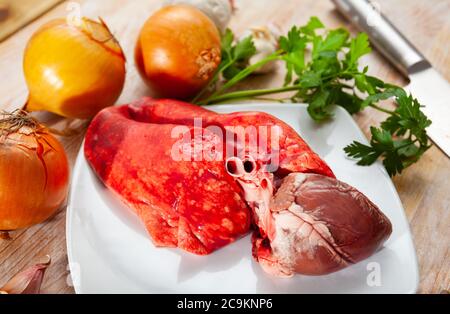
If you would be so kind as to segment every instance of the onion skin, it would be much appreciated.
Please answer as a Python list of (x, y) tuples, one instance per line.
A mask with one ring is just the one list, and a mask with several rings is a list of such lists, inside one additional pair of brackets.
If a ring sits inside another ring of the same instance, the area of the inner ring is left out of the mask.
[(24, 72), (29, 91), (29, 98), (25, 108), (29, 111), (46, 110), (65, 117), (85, 119), (92, 117), (103, 108), (114, 104), (120, 95), (125, 81), (125, 58), (121, 48), (104, 23), (83, 18), (79, 26), (68, 24), (65, 19), (56, 19), (42, 26), (31, 38), (26, 48), (23, 63)]
[(23, 126), (16, 132), (5, 134), (0, 129), (0, 231), (10, 231), (31, 226), (42, 222), (50, 217), (62, 206), (67, 194), (69, 178), (69, 169), (67, 157), (61, 144), (44, 128), (35, 129), (28, 126)]
[(212, 78), (221, 60), (221, 47), (219, 31), (213, 22), (201, 11), (189, 5), (171, 5), (162, 8), (149, 18), (144, 25), (138, 39), (135, 50), (135, 62), (141, 75), (152, 90), (162, 97), (185, 99), (195, 96)]

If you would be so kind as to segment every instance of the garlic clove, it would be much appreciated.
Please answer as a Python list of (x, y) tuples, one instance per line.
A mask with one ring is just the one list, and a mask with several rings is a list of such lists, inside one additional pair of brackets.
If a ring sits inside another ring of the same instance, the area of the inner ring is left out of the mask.
[(43, 263), (37, 264), (17, 274), (7, 282), (4, 286), (0, 288), (0, 294), (39, 294), (41, 286), (45, 271), (51, 262), (51, 258), (47, 254), (47, 261)]
[[(271, 24), (267, 26), (256, 27), (252, 27), (245, 32), (241, 37), (241, 39), (246, 37), (251, 36), (256, 49), (256, 54), (251, 57), (248, 61), (248, 65), (252, 65), (260, 61), (273, 53), (277, 50), (278, 46), (278, 41), (280, 32), (278, 26)], [(263, 74), (270, 73), (276, 70), (276, 61), (273, 61), (266, 64), (254, 72), (254, 74)]]

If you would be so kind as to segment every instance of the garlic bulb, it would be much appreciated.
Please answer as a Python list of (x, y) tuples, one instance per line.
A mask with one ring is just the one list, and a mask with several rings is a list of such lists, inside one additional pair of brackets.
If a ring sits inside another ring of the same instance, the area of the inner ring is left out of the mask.
[(165, 0), (163, 5), (180, 4), (188, 4), (193, 6), (199, 9), (211, 19), (216, 25), (218, 29), (222, 32), (225, 30), (231, 18), (232, 12), (232, 0)]
[[(279, 31), (277, 27), (273, 25), (269, 25), (268, 27), (264, 26), (258, 27), (253, 27), (246, 31), (244, 33), (241, 38), (242, 39), (247, 37), (251, 35), (256, 49), (256, 54), (251, 57), (248, 62), (250, 66), (256, 63), (275, 52), (277, 50), (278, 46)], [(264, 74), (272, 72), (276, 69), (276, 61), (273, 61), (266, 64), (254, 72), (254, 74)]]

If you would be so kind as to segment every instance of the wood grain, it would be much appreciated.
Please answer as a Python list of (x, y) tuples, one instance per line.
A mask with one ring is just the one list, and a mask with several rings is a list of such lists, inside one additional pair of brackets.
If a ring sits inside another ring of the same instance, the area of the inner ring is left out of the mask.
[(31, 21), (35, 19), (63, 0), (23, 0), (19, 1), (15, 0), (0, 0), (0, 42)]
[[(420, 266), (420, 293), (439, 293), (450, 288), (450, 194), (448, 182), (450, 175), (450, 160), (433, 146), (421, 160), (394, 180), (411, 226)], [(65, 238), (65, 209), (61, 210), (55, 217), (46, 223), (24, 230), (17, 231), (10, 242), (0, 241), (0, 286), (14, 273), (34, 263), (47, 254), (51, 255), (53, 262), (46, 275), (43, 290), (49, 293), (70, 293), (74, 291), (68, 284), (68, 277)], [(450, 0), (378, 0), (382, 11), (419, 49), (446, 78), (450, 81)], [(102, 16), (122, 45), (128, 58), (126, 86), (119, 102), (124, 103), (149, 93), (137, 74), (133, 61), (134, 44), (140, 27), (151, 12), (161, 5), (159, 1), (91, 0), (81, 1), (83, 14), (91, 17)], [(250, 26), (275, 23), (285, 31), (293, 24), (303, 24), (313, 15), (317, 15), (330, 27), (344, 26), (355, 32), (355, 29), (334, 10), (331, 2), (327, 0), (286, 0), (282, 1), (264, 0), (237, 0), (237, 9), (230, 26), (238, 34)], [(24, 48), (29, 37), (41, 24), (55, 17), (65, 16), (67, 4), (63, 3), (11, 37), (0, 45), (0, 108), (10, 110), (20, 107), (27, 97), (26, 85), (23, 78), (21, 61)], [(369, 65), (370, 73), (395, 84), (405, 84), (406, 80), (375, 51), (362, 62)], [(379, 122), (385, 117), (378, 112), (368, 109), (354, 118), (367, 135), (369, 126)], [(84, 133), (84, 127), (79, 125), (80, 133), (74, 137), (61, 139), (73, 163)], [(281, 69), (276, 75), (253, 79), (247, 84), (256, 85), (275, 86), (281, 83), (283, 73)], [(47, 114), (40, 116), (59, 129), (67, 122), (54, 116)]]

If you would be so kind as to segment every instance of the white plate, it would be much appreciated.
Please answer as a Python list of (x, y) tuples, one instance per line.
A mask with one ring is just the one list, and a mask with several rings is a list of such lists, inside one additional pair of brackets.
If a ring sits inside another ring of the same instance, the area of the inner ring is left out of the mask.
[(209, 107), (222, 113), (248, 110), (265, 111), (290, 124), (331, 167), (339, 179), (357, 188), (373, 200), (392, 222), (393, 233), (382, 249), (366, 260), (333, 274), (315, 277), (298, 275), (288, 279), (274, 278), (267, 275), (251, 257), (251, 244), (248, 236), (207, 256), (196, 256), (177, 249), (155, 248), (139, 219), (102, 185), (88, 165), (81, 149), (75, 166), (67, 216), (67, 244), (71, 274), (77, 293), (414, 293), (418, 286), (418, 267), (410, 231), (400, 200), (391, 180), (380, 162), (368, 167), (357, 166), (354, 161), (346, 158), (343, 148), (354, 140), (368, 142), (349, 114), (342, 107), (335, 108), (335, 115), (332, 121), (321, 124), (314, 123), (308, 116), (305, 104), (252, 104), (238, 105), (234, 104)]

